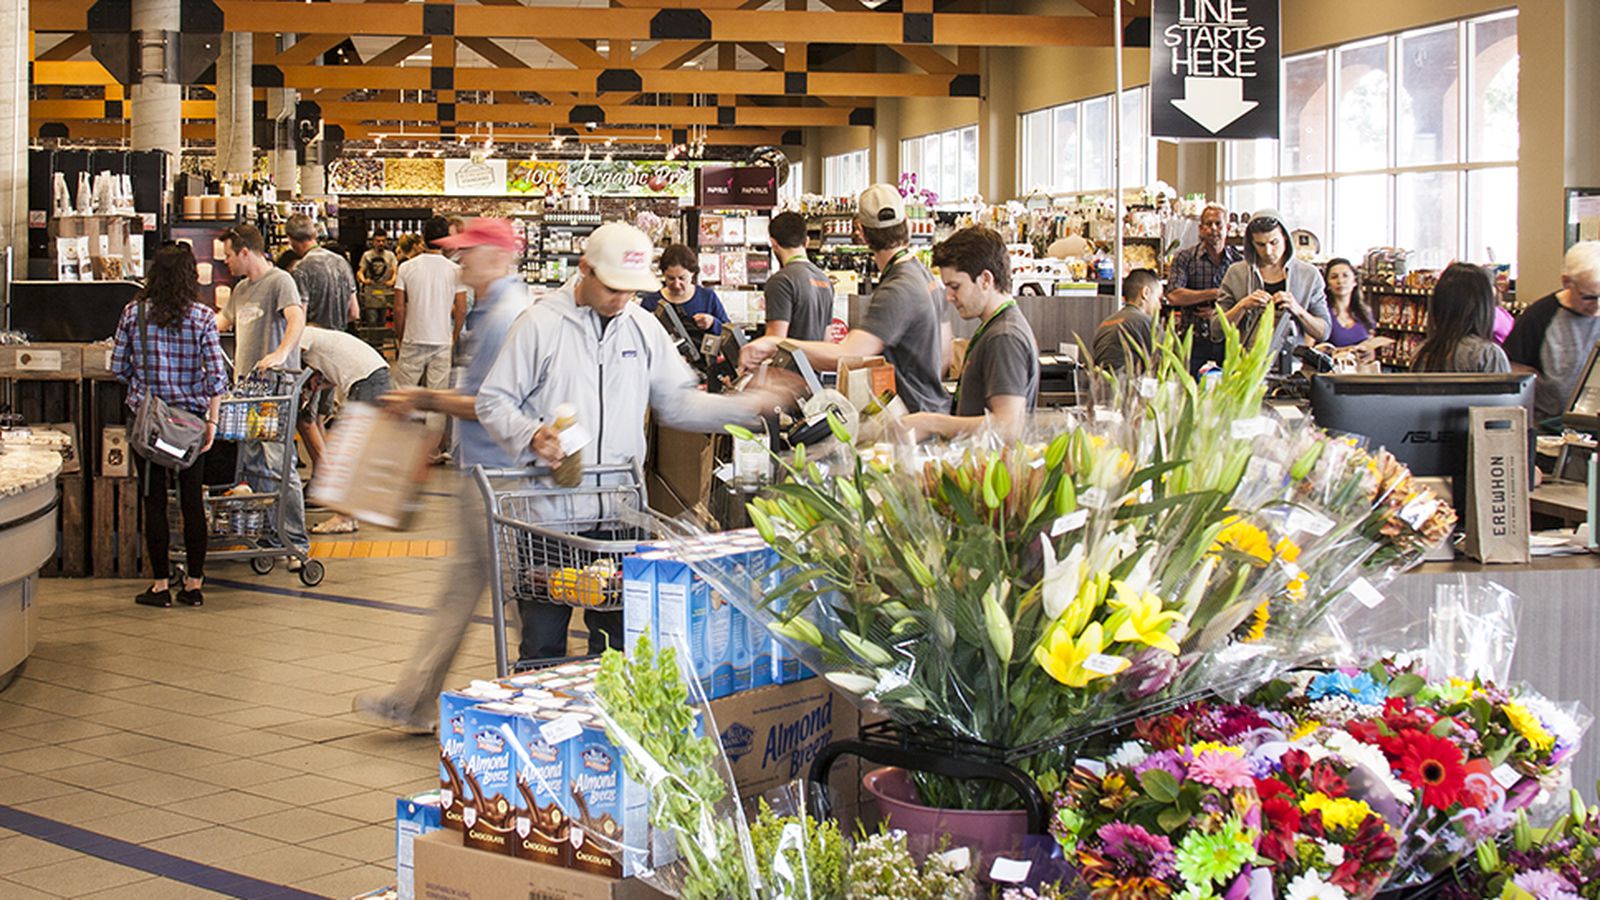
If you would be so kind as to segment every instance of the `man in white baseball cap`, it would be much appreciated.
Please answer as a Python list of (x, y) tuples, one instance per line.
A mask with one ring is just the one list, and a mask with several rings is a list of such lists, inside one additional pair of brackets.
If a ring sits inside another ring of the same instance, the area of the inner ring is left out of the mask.
[[(665, 425), (685, 431), (716, 432), (728, 424), (756, 425), (761, 415), (793, 400), (770, 390), (718, 395), (705, 393), (659, 320), (632, 300), (637, 292), (660, 289), (652, 270), (652, 243), (642, 230), (618, 221), (597, 228), (588, 239), (575, 279), (536, 301), (519, 318), (478, 392), (475, 409), (484, 428), (520, 465), (554, 465), (570, 454), (581, 453), (583, 466), (641, 464), (646, 456), (645, 420), (647, 408)], [(552, 602), (523, 602), (521, 659), (527, 661), (565, 656), (570, 608)], [(530, 511), (534, 521), (561, 522), (566, 530), (594, 533), (604, 516), (597, 497), (550, 499), (548, 507)], [(621, 612), (585, 612), (591, 654), (623, 643)], [(559, 431), (554, 425), (557, 406), (572, 407), (574, 424)], [(602, 483), (633, 481), (630, 473), (607, 476)]]
[[(904, 201), (896, 186), (880, 182), (860, 193), (856, 218), (856, 233), (872, 252), (880, 274), (863, 319), (839, 344), (822, 341), (794, 341), (815, 370), (833, 370), (842, 357), (882, 356), (895, 367), (896, 392), (910, 412), (949, 413), (950, 398), (941, 381), (950, 357), (952, 329), (945, 317), (944, 288), (910, 251)], [(774, 355), (781, 339), (762, 337), (745, 345), (740, 364), (749, 369)]]

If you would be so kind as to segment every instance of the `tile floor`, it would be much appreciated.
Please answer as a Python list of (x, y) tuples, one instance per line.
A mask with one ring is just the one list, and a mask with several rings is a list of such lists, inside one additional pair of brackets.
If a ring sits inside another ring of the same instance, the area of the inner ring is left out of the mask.
[[(19, 679), (0, 694), (0, 898), (179, 898), (217, 896), (349, 897), (394, 882), (394, 798), (435, 785), (435, 740), (373, 727), (350, 713), (355, 693), (393, 683), (414, 644), (428, 632), (427, 610), (445, 575), (438, 543), (450, 536), (453, 506), (441, 471), (417, 530), (403, 535), (372, 529), (339, 541), (319, 540), (318, 555), (328, 557), (326, 581), (310, 590), (280, 567), (260, 577), (238, 562), (211, 567), (204, 608), (149, 609), (132, 604), (138, 581), (44, 579), (38, 594), (43, 635)], [(493, 673), (492, 629), (478, 623), (471, 628), (452, 681)], [(157, 874), (185, 861), (216, 868), (222, 878), (245, 876), (259, 881), (215, 893)], [(108, 837), (168, 855), (137, 869), (76, 850)], [(53, 842), (29, 835), (75, 825), (78, 839)], [(364, 541), (386, 552), (348, 553), (337, 547)]]

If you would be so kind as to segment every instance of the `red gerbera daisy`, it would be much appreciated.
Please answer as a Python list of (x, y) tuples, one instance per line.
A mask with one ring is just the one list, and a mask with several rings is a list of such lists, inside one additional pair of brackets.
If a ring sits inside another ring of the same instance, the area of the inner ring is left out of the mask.
[(1404, 736), (1405, 744), (1398, 766), (1402, 779), (1422, 791), (1425, 805), (1445, 810), (1459, 801), (1464, 784), (1465, 770), (1462, 750), (1449, 741), (1423, 732), (1410, 732)]

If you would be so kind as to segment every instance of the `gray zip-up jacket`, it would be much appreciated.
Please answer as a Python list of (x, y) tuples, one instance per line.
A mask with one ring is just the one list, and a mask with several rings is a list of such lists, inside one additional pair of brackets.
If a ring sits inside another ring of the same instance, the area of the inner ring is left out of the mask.
[[(730, 423), (753, 426), (758, 420), (739, 399), (704, 393), (657, 318), (631, 302), (602, 331), (600, 317), (591, 309), (575, 304), (575, 279), (537, 300), (519, 316), (477, 394), (475, 405), (482, 427), (521, 465), (537, 462), (529, 444), (539, 427), (553, 420), (555, 407), (566, 402), (576, 409), (576, 419), (592, 437), (582, 452), (585, 464), (643, 463), (647, 454), (646, 411), (651, 408), (662, 423), (684, 431), (711, 433)], [(551, 510), (556, 519), (583, 518), (593, 514), (588, 505), (571, 508), (570, 515)]]
[[(1286, 266), (1286, 289), (1310, 314), (1327, 322), (1331, 321), (1331, 314), (1327, 305), (1325, 283), (1318, 267), (1292, 256)], [(1219, 288), (1218, 305), (1225, 312), (1241, 299), (1263, 286), (1259, 270), (1248, 262), (1238, 262), (1229, 267)], [(1252, 338), (1261, 311), (1253, 310), (1239, 321), (1239, 331), (1247, 344)], [(1296, 320), (1286, 335), (1284, 344), (1274, 348), (1274, 352), (1303, 343), (1304, 330)], [(1221, 340), (1221, 329), (1213, 325), (1212, 340)]]

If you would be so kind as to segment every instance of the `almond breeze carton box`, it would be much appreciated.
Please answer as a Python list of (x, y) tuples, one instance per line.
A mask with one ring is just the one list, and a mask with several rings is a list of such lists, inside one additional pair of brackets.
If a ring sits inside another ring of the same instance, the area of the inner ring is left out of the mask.
[(441, 816), (443, 827), (459, 832), (463, 831), (463, 802), (468, 790), (463, 774), (466, 737), (465, 715), (467, 710), (481, 703), (510, 700), (516, 695), (516, 691), (490, 682), (474, 682), (470, 687), (441, 693), (439, 703), (438, 735), (440, 752), (439, 781)]
[(512, 839), (517, 815), (516, 760), (507, 731), (514, 733), (515, 720), (531, 712), (528, 708), (509, 703), (494, 702), (470, 707), (464, 714), (466, 734), (463, 776), (472, 795), (471, 800), (463, 803), (464, 844), (477, 849), (512, 855)]
[(518, 718), (514, 724), (517, 756), (515, 780), (519, 799), (511, 844), (513, 856), (559, 866), (569, 866), (571, 854), (571, 821), (563, 809), (563, 793), (567, 785), (567, 763), (562, 748), (546, 739), (546, 728), (553, 719), (566, 713), (567, 709), (546, 707), (531, 715)]
[[(679, 663), (686, 675), (691, 673), (697, 678), (708, 697), (714, 696), (716, 668), (719, 656), (708, 651), (713, 617), (709, 587), (693, 572), (689, 562), (675, 556), (656, 561), (656, 625), (660, 646), (680, 648)], [(726, 632), (724, 628), (720, 657), (726, 655)]]
[(576, 805), (577, 814), (569, 832), (570, 868), (614, 879), (632, 877), (645, 868), (650, 844), (647, 788), (627, 777), (623, 764), (623, 752), (612, 743), (596, 718), (579, 714), (565, 718), (579, 727), (577, 735), (558, 742), (565, 759), (567, 793)]
[(654, 623), (656, 616), (656, 566), (658, 561), (670, 558), (671, 554), (661, 549), (623, 558), (622, 562), (625, 651), (630, 658), (634, 657), (639, 637), (648, 631), (652, 634), (652, 641), (658, 641), (659, 632)]

